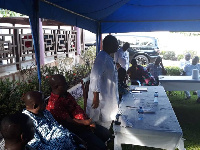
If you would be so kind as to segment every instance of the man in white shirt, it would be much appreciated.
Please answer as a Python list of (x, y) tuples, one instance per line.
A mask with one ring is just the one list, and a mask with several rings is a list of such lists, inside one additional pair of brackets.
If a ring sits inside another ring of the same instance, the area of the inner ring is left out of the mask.
[(178, 66), (182, 69), (184, 69), (185, 66), (189, 64), (191, 64), (191, 60), (190, 62), (191, 57), (190, 53), (186, 53), (188, 54), (185, 54), (185, 58), (180, 60), (180, 66)]
[[(190, 53), (186, 53), (188, 54), (185, 54), (185, 58), (180, 60), (180, 67), (179, 65), (180, 69), (183, 69), (184, 71), (184, 67), (187, 65), (190, 65), (191, 63), (190, 58), (191, 60), (191, 56)], [(190, 91), (184, 91), (186, 96), (186, 99), (190, 99), (191, 98)]]
[[(189, 64), (184, 67), (184, 74), (187, 76), (192, 76), (192, 71), (193, 69), (197, 69), (200, 70), (200, 67), (198, 63), (199, 63), (199, 58), (200, 57), (196, 56), (192, 59), (192, 64)], [(197, 94), (198, 98), (197, 101), (199, 104), (200, 100), (200, 90), (197, 90)], [(191, 97), (190, 94), (190, 92), (189, 91), (185, 91), (186, 97)]]
[(129, 67), (129, 51), (128, 53), (127, 49), (130, 48), (130, 44), (127, 42), (122, 46), (124, 47), (120, 48), (116, 53), (115, 51), (114, 58), (115, 63), (119, 63), (121, 66), (123, 68), (127, 71)]
[(97, 123), (102, 125), (107, 128), (109, 128), (111, 123), (115, 119), (118, 109), (119, 94), (118, 93), (118, 73), (112, 57), (111, 58), (110, 54), (116, 52), (118, 47), (118, 43), (116, 38), (111, 35), (109, 35), (104, 38), (103, 43), (103, 50), (99, 52), (95, 60), (90, 76), (90, 83), (88, 96), (86, 113), (87, 113), (90, 118)]

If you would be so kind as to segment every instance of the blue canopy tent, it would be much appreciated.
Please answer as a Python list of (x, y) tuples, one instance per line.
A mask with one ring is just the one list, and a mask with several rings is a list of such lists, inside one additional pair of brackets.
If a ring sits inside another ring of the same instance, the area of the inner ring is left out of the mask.
[[(145, 32), (158, 31), (180, 31), (182, 32), (187, 31), (193, 32), (200, 31), (200, 0), (0, 0), (0, 8), (7, 9), (21, 13), (29, 16), (32, 29), (33, 33), (34, 45), (36, 53), (38, 68), (40, 67), (39, 62), (39, 46), (38, 39), (39, 35), (38, 28), (38, 18), (43, 18), (55, 20), (71, 25), (86, 29), (97, 34), (97, 43), (98, 47), (97, 50), (99, 51), (100, 44), (99, 43), (101, 33), (108, 33), (139, 32), (143, 31)], [(40, 82), (40, 74), (38, 71), (39, 80)]]

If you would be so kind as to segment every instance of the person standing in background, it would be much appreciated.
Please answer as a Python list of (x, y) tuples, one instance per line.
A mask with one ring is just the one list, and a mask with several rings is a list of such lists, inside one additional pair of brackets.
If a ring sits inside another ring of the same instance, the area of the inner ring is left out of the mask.
[[(180, 67), (179, 65), (180, 69), (183, 69), (183, 71), (186, 65), (190, 65), (191, 63), (190, 58), (191, 60), (191, 56), (190, 53), (186, 53), (188, 54), (185, 54), (185, 59), (180, 60)], [(186, 100), (191, 98), (190, 91), (184, 91), (184, 92), (186, 96), (185, 100), (186, 98)], [(185, 75), (185, 73), (184, 71), (182, 75)]]
[(118, 51), (114, 53), (114, 59), (115, 63), (119, 63), (121, 66), (123, 68), (127, 71), (129, 67), (129, 52), (127, 51), (129, 47), (130, 49), (130, 45), (127, 41), (123, 46), (123, 47), (118, 50)]
[(191, 59), (190, 61), (191, 57), (191, 55), (192, 54), (188, 53), (186, 54), (185, 55), (185, 59), (181, 59), (180, 62), (180, 66), (179, 67), (180, 69), (184, 69), (185, 66), (189, 64), (191, 64)]
[[(198, 63), (199, 63), (199, 58), (200, 57), (196, 56), (192, 59), (192, 64), (189, 64), (184, 67), (184, 75), (188, 76), (192, 76), (192, 72), (194, 68), (195, 69), (200, 70), (200, 67)], [(186, 97), (186, 99), (190, 99), (191, 96), (189, 91), (185, 91)], [(200, 90), (197, 90), (197, 94), (198, 98), (197, 97), (197, 102), (200, 103)]]

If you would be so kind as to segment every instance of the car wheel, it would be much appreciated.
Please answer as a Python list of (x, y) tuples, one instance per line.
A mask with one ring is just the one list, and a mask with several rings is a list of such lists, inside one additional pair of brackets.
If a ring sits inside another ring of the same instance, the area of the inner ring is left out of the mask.
[(137, 60), (137, 64), (140, 65), (147, 65), (149, 62), (148, 58), (146, 56), (142, 55), (138, 55), (134, 58)]

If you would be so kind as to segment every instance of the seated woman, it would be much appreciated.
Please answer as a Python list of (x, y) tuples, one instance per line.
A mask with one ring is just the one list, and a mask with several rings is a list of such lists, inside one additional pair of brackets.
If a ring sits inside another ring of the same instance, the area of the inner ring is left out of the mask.
[(167, 72), (164, 67), (162, 62), (162, 58), (159, 56), (158, 56), (155, 61), (154, 63), (150, 63), (147, 67), (147, 69), (151, 74), (152, 75), (153, 75), (156, 81), (157, 85), (159, 85), (159, 80), (158, 76), (161, 75), (166, 75), (167, 73)]
[[(140, 83), (141, 85), (145, 86), (149, 86), (156, 85), (155, 79), (154, 78), (143, 66), (137, 65), (137, 63), (136, 59), (132, 59), (131, 62), (132, 66), (130, 67), (129, 68), (127, 72), (127, 73), (129, 76), (131, 80), (131, 84), (133, 85), (137, 85)], [(139, 83), (138, 82), (139, 80)]]

